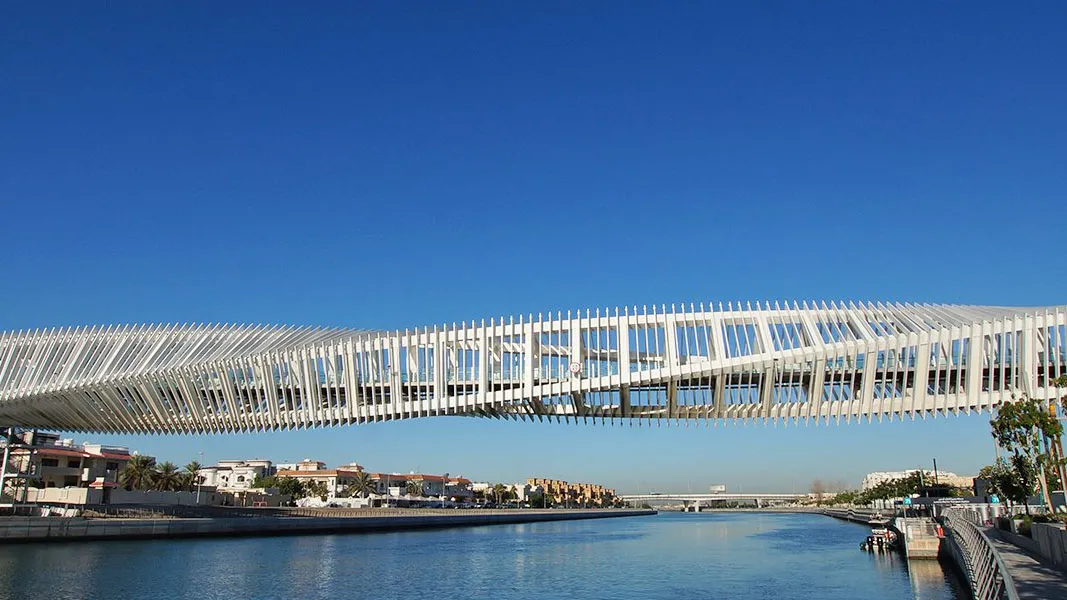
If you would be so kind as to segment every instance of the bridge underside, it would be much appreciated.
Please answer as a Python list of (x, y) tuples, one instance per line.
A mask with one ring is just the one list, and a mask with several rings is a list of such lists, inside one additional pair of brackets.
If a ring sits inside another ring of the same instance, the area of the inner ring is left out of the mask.
[(167, 433), (228, 432), (331, 426), (446, 415), (637, 424), (695, 422), (710, 424), (733, 421), (846, 422), (945, 415), (987, 410), (1022, 393), (1048, 399), (1066, 391), (1049, 387), (1054, 379), (1067, 373), (1067, 307), (1028, 309), (990, 307), (864, 304), (775, 306), (591, 311), (457, 325), (402, 332), (244, 326), (167, 326), (58, 329), (4, 334), (0, 339), (0, 424), (76, 431)]

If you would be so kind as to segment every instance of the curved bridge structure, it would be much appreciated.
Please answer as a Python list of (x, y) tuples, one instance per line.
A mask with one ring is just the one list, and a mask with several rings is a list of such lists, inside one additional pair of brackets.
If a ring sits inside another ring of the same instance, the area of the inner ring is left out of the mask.
[(1023, 393), (1040, 398), (1059, 397), (1049, 382), (1067, 372), (1067, 307), (1023, 308), (902, 304), (762, 304), (631, 308), (531, 316), (393, 332), (291, 327), (220, 325), (118, 326), (10, 332), (0, 336), (0, 425), (91, 432), (164, 433), (234, 432), (315, 427), (448, 415), (642, 424), (681, 422), (714, 423), (737, 420), (831, 422), (933, 416), (985, 410)]

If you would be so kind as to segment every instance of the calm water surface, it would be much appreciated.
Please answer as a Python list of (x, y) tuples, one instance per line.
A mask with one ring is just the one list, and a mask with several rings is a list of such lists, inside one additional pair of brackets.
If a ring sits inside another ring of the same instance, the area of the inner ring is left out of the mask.
[(501, 600), (525, 598), (686, 599), (694, 598), (858, 600), (961, 600), (966, 597), (955, 578), (935, 561), (909, 563), (898, 556), (868, 555), (857, 548), (868, 531), (863, 527), (816, 515), (778, 514), (667, 513), (657, 516), (378, 534), (0, 546), (0, 598), (172, 599), (177, 598), (235, 599), (362, 598), (483, 598)]

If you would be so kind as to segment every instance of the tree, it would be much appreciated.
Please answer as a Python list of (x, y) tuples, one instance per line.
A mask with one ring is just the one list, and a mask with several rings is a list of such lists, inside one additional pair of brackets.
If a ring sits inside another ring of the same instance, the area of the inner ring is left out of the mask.
[(276, 487), (280, 494), (289, 496), (294, 500), (305, 497), (308, 493), (303, 483), (295, 478), (287, 477), (277, 478), (271, 477), (274, 481), (268, 483), (274, 484), (263, 487)]
[(275, 488), (279, 487), (279, 479), (275, 476), (268, 476), (256, 475), (252, 483), (252, 488)]
[(188, 491), (193, 491), (199, 485), (203, 483), (203, 477), (199, 473), (203, 466), (198, 462), (194, 460), (185, 465), (182, 475), (182, 488)]
[(134, 455), (127, 463), (119, 473), (119, 482), (128, 490), (148, 490), (153, 488), (156, 474), (155, 469), (156, 462), (154, 458), (140, 455)]
[(374, 481), (368, 473), (362, 471), (357, 473), (350, 483), (346, 486), (345, 493), (348, 495), (357, 495), (361, 497), (367, 497), (374, 491), (375, 487)]
[(859, 492), (853, 491), (844, 491), (835, 495), (831, 501), (832, 504), (838, 504), (851, 505), (856, 503), (860, 496)]
[(811, 485), (811, 491), (814, 496), (817, 505), (821, 505), (826, 492), (826, 488), (821, 479), (815, 479)]
[(905, 497), (922, 492), (925, 488), (925, 482), (931, 479), (930, 473), (925, 471), (916, 471), (904, 477), (886, 480), (860, 493), (856, 499), (858, 504), (868, 504), (876, 500), (886, 500)]
[(180, 491), (182, 483), (182, 474), (179, 472), (178, 467), (169, 461), (166, 461), (158, 465), (155, 476), (154, 486), (157, 491)]
[[(1053, 488), (1063, 490), (1067, 485), (1067, 470), (1065, 466), (1067, 459), (1064, 455), (1062, 436), (1051, 440), (1050, 449), (1055, 460), (1055, 464), (1060, 468), (1053, 468), (1058, 484)], [(1062, 375), (1051, 382), (1056, 388), (1067, 388), (1067, 375)], [(1061, 408), (1066, 415), (1067, 413), (1067, 393), (1060, 398)], [(1055, 405), (1050, 401), (1050, 413), (1055, 414)]]
[(1037, 484), (1035, 471), (1029, 470), (1024, 466), (1022, 472), (1018, 471), (1013, 464), (999, 457), (994, 464), (983, 467), (979, 472), (978, 476), (988, 482), (989, 492), (1003, 497), (1010, 503), (1026, 503), (1027, 499), (1033, 495)]
[(325, 482), (321, 481), (310, 480), (303, 483), (302, 489), (305, 497), (318, 496), (322, 501), (326, 501), (328, 497), (328, 490)]
[(991, 431), (999, 446), (1011, 453), (1010, 461), (1021, 488), (1025, 489), (1030, 488), (1028, 478), (1032, 473), (1040, 487), (1045, 505), (1052, 510), (1045, 471), (1049, 469), (1058, 470), (1063, 464), (1063, 460), (1054, 456), (1046, 447), (1046, 440), (1059, 440), (1064, 430), (1059, 421), (1039, 401), (1024, 396), (1013, 402), (1001, 404), (998, 408), (996, 417), (990, 421)]
[(497, 504), (500, 504), (508, 490), (506, 486), (500, 483), (498, 483), (493, 486), (492, 490), (492, 494)]

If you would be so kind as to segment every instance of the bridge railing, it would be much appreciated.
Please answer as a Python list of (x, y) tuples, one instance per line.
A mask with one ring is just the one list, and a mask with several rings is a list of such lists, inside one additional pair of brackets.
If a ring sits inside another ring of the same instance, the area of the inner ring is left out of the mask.
[(1020, 600), (1010, 574), (995, 547), (976, 522), (977, 514), (972, 511), (960, 507), (946, 510), (944, 519), (946, 540), (967, 578), (974, 600)]

